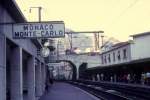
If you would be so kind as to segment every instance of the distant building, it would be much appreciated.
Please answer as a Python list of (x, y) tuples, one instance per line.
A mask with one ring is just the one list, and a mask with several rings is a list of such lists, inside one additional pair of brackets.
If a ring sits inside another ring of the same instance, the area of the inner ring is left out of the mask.
[(105, 46), (105, 48), (101, 54), (100, 54), (102, 65), (109, 65), (118, 64), (126, 62), (129, 62), (135, 60), (141, 59), (150, 58), (150, 44), (149, 46), (150, 38), (150, 32), (147, 32), (138, 34), (134, 35), (131, 35), (133, 38), (134, 39), (126, 42), (122, 42), (112, 45), (107, 46), (107, 50)]
[[(130, 75), (131, 79), (131, 83), (139, 83), (144, 84), (140, 81), (142, 80), (141, 78), (142, 74), (145, 74), (150, 72), (150, 67), (149, 69), (150, 61), (150, 44), (149, 46), (150, 38), (150, 32), (144, 32), (146, 33), (135, 34), (137, 35), (132, 35), (133, 39), (126, 42), (121, 42), (108, 47), (110, 48), (109, 49), (105, 49), (104, 51), (100, 53), (100, 58), (101, 58), (99, 62), (102, 62), (99, 65), (91, 68), (87, 68), (86, 72), (87, 78), (88, 79), (92, 80), (93, 78), (94, 82), (96, 79), (98, 82), (99, 78), (101, 81), (108, 81), (113, 82), (111, 81), (120, 82), (127, 82), (127, 78), (125, 78), (125, 76)], [(112, 80), (113, 79), (115, 80)]]
[(120, 43), (120, 41), (112, 37), (108, 38), (107, 36), (108, 39), (104, 41), (104, 43), (101, 47), (100, 53), (101, 52), (105, 51), (103, 52), (108, 51), (112, 48), (112, 46), (118, 43)]
[(121, 63), (127, 62), (131, 60), (131, 53), (130, 42), (120, 42), (122, 43), (118, 43), (116, 44), (111, 46), (111, 49), (104, 51), (100, 54), (102, 65), (109, 65)]

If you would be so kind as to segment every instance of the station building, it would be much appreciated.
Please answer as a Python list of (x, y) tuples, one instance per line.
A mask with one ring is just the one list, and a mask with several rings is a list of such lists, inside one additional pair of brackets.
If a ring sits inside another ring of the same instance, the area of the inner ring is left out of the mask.
[(100, 62), (101, 62), (100, 66), (97, 66), (92, 68), (88, 68), (86, 71), (86, 74), (88, 75), (83, 75), (88, 79), (95, 80), (99, 81), (98, 80), (110, 81), (111, 79), (111, 77), (113, 77), (113, 81), (122, 81), (125, 75), (127, 76), (129, 73), (133, 80), (131, 80), (137, 83), (140, 83), (142, 75), (142, 73), (146, 73), (150, 72), (150, 66), (149, 68), (150, 62), (150, 44), (149, 46), (150, 38), (150, 32), (146, 32), (144, 33), (136, 34), (130, 36), (134, 39), (126, 42), (121, 42), (114, 45), (104, 51), (100, 53), (100, 58), (101, 58)]
[(0, 100), (38, 100), (40, 96), (44, 93), (46, 77), (47, 68), (43, 57), (39, 56), (37, 52), (42, 46), (40, 42), (36, 39), (16, 39), (12, 38), (12, 27), (13, 23), (22, 23), (27, 22), (25, 18), (18, 7), (15, 1), (13, 0), (0, 0), (0, 16), (1, 14), (0, 21)]

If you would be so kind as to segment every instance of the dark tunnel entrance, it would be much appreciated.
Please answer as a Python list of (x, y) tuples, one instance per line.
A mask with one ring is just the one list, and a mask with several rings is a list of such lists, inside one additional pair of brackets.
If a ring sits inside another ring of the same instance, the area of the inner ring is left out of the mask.
[(83, 63), (79, 66), (79, 79), (86, 79), (86, 77), (87, 77), (85, 72), (87, 68), (87, 63), (85, 62)]

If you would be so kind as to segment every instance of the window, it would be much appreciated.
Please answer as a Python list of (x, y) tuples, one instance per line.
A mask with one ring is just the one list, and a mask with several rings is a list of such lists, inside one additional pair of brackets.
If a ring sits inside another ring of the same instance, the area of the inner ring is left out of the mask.
[(108, 58), (109, 64), (111, 61), (110, 54), (109, 53)]
[(121, 59), (120, 55), (120, 51), (118, 51), (118, 58), (119, 62)]
[(123, 59), (127, 59), (127, 50), (125, 49), (123, 49)]
[(107, 63), (106, 54), (104, 59), (105, 63)]
[(102, 54), (101, 59), (103, 65), (104, 63), (104, 58)]
[(115, 63), (115, 52), (113, 52), (113, 60)]

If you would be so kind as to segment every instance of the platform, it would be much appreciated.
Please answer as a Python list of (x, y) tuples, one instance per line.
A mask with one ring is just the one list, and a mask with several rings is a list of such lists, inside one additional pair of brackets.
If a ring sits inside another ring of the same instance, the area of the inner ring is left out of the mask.
[(85, 91), (78, 88), (69, 84), (60, 82), (61, 83), (56, 82), (58, 83), (54, 83), (52, 87), (50, 87), (49, 92), (43, 95), (40, 99), (41, 100), (99, 100), (98, 98), (86, 92)]

